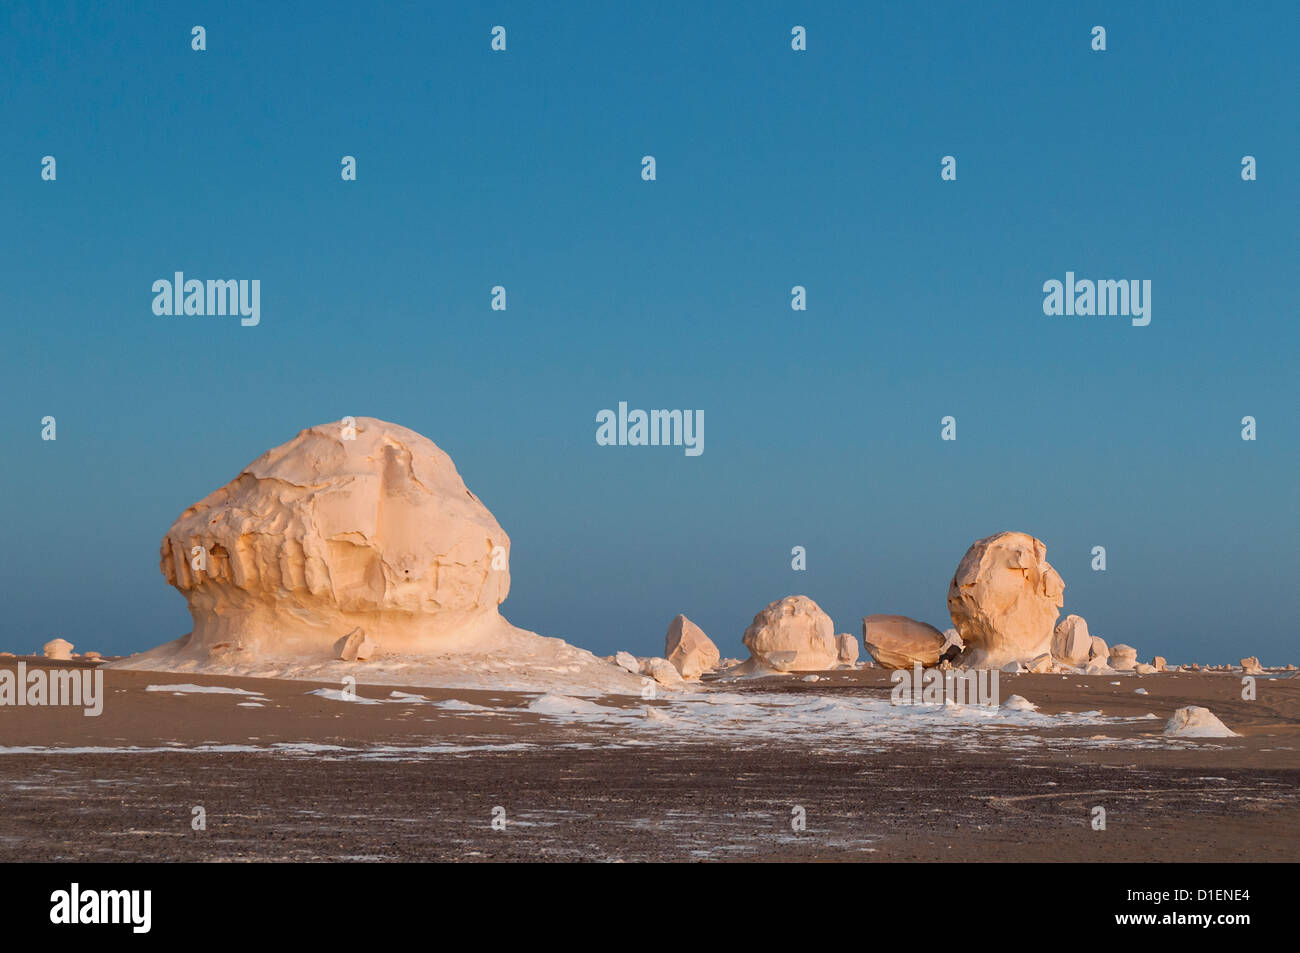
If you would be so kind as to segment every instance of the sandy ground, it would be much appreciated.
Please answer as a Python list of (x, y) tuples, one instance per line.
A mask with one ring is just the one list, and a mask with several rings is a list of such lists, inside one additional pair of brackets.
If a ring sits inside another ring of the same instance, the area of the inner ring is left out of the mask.
[[(357, 688), (370, 705), (307, 693), (336, 684), (119, 671), (104, 672), (107, 701), (99, 718), (61, 707), (0, 709), (0, 861), (494, 860), (1181, 861), (1293, 861), (1300, 858), (1300, 678), (1260, 679), (1258, 700), (1242, 701), (1240, 676), (1216, 673), (1147, 676), (1002, 676), (1002, 698), (1019, 693), (1051, 716), (1100, 711), (1106, 723), (988, 727), (962, 735), (944, 732), (881, 740), (867, 731), (826, 735), (798, 730), (754, 733), (739, 725), (703, 736), (658, 726), (642, 717), (645, 706), (668, 710), (672, 702), (606, 697), (603, 706), (624, 709), (635, 722), (612, 724), (542, 714), (525, 708), (536, 696), (502, 692), (408, 688), (417, 699), (391, 698), (392, 686)], [(835, 672), (812, 684), (788, 677), (737, 682), (715, 689), (746, 701), (888, 699), (886, 672)], [(1204, 704), (1243, 737), (1173, 742), (1160, 734), (1174, 708)], [(252, 695), (149, 692), (147, 687), (186, 684), (238, 688)], [(1090, 826), (1096, 806), (1106, 809), (1106, 830)], [(206, 830), (191, 828), (196, 805), (206, 811)], [(86, 667), (27, 659), (28, 667)], [(492, 828), (495, 808), (504, 818), (504, 831)], [(792, 818), (803, 815), (807, 829), (792, 830)], [(440, 709), (446, 701), (479, 708)]]

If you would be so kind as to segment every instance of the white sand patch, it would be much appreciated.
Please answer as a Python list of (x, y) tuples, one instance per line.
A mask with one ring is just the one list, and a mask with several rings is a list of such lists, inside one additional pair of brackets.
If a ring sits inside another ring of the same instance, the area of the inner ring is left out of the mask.
[(170, 692), (174, 694), (231, 694), (261, 697), (263, 693), (225, 686), (208, 686), (186, 683), (176, 684), (154, 684), (146, 687), (144, 691), (155, 692)]
[[(600, 705), (575, 698), (550, 694), (533, 699), (524, 710), (576, 725), (588, 724), (625, 729), (635, 736), (653, 736), (655, 743), (713, 740), (739, 744), (756, 743), (827, 744), (850, 747), (878, 743), (956, 744), (973, 733), (1107, 724), (1122, 720), (1102, 717), (1100, 713), (1044, 715), (1029, 708), (963, 705), (901, 706), (877, 696), (810, 697), (805, 694), (766, 693), (749, 695), (704, 691), (681, 695), (661, 696), (657, 704), (628, 709)], [(620, 743), (641, 744), (640, 737), (629, 737)]]
[(1002, 708), (1018, 711), (1036, 711), (1038, 706), (1019, 695), (1012, 695), (1002, 703)]
[(601, 705), (581, 699), (548, 692), (529, 702), (526, 707), (530, 711), (547, 715), (575, 716), (581, 720), (602, 719), (611, 714), (618, 715), (630, 714), (621, 709)]
[[(480, 650), (436, 655), (381, 653), (377, 658), (363, 662), (348, 662), (321, 655), (240, 655), (196, 658), (169, 644), (168, 651), (153, 650), (112, 663), (107, 667), (133, 670), (208, 675), (312, 681), (341, 684), (345, 677), (353, 677), (359, 685), (553, 693), (571, 696), (640, 695), (643, 679), (564, 641), (513, 630), (496, 645)], [(159, 690), (176, 690), (168, 685)]]
[(305, 693), (331, 700), (359, 704), (371, 705), (382, 704), (380, 700), (367, 698), (354, 692), (346, 692), (339, 689), (319, 688)]

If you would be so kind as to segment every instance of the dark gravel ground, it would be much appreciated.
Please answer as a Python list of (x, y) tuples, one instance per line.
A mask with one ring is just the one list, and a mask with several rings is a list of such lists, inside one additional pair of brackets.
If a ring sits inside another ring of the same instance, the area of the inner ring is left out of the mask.
[[(926, 748), (872, 754), (810, 753), (784, 747), (735, 750), (713, 744), (665, 748), (510, 750), (380, 761), (274, 754), (7, 755), (0, 760), (0, 861), (409, 861), (976, 860), (1163, 861), (1180, 860), (1291, 861), (1300, 854), (1300, 771), (1136, 765), (989, 755), (940, 754)], [(1106, 830), (1091, 829), (1091, 811), (1098, 804), (1106, 809)], [(206, 810), (206, 830), (192, 830), (192, 808)], [(795, 807), (804, 808), (806, 831), (792, 830)], [(493, 808), (504, 808), (505, 830), (492, 829)]]

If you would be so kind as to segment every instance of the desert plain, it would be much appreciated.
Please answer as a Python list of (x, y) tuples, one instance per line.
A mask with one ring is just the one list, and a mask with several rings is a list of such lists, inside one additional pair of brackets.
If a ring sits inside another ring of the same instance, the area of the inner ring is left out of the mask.
[[(87, 718), (79, 708), (8, 707), (0, 715), (0, 860), (11, 861), (754, 861), (1288, 861), (1300, 854), (1300, 681), (1291, 672), (1259, 676), (1255, 700), (1243, 701), (1241, 674), (1213, 671), (1115, 675), (1002, 674), (1001, 696), (1026, 698), (1037, 711), (890, 705), (890, 672), (875, 668), (721, 681), (707, 675), (695, 689), (646, 699), (631, 695), (572, 696), (554, 693), (357, 684), (354, 695), (329, 682), (104, 669), (103, 714)], [(1239, 737), (1186, 739), (1163, 734), (1171, 713), (1191, 704), (1211, 709)], [(0, 660), (0, 668), (92, 669), (100, 663), (27, 657)]]

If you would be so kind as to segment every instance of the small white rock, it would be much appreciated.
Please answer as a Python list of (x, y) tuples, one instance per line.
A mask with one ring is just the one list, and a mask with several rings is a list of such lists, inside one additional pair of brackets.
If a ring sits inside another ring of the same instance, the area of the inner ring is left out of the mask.
[(1177, 709), (1165, 726), (1164, 732), (1165, 736), (1201, 738), (1211, 738), (1240, 737), (1232, 731), (1208, 709), (1200, 706), (1188, 706)]

